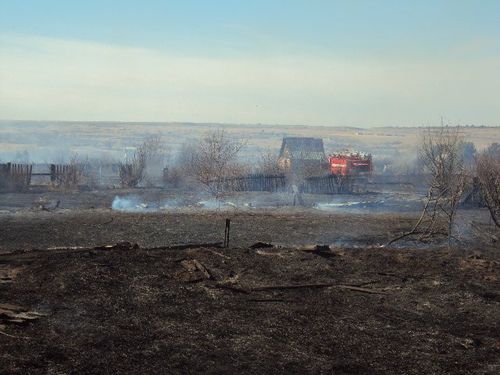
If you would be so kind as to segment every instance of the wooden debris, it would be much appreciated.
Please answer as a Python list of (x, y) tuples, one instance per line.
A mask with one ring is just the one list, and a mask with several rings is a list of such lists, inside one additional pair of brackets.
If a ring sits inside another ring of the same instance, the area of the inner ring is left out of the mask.
[(196, 259), (191, 259), (193, 260), (183, 260), (181, 263), (184, 268), (186, 268), (186, 270), (190, 272), (199, 271), (207, 278), (211, 278), (211, 275), (206, 267)]
[(231, 284), (225, 283), (218, 283), (214, 285), (214, 287), (222, 289), (226, 289), (236, 293), (246, 294), (250, 294), (250, 290), (249, 292), (248, 290), (236, 287)]
[(206, 267), (196, 259), (191, 259), (189, 260), (182, 260), (180, 263), (184, 269), (176, 274), (177, 278), (187, 282), (196, 282), (208, 279), (212, 279), (212, 275)]
[(68, 252), (89, 252), (103, 250), (139, 250), (139, 249), (148, 251), (157, 250), (180, 250), (210, 248), (223, 248), (223, 242), (197, 243), (180, 244), (147, 248), (141, 248), (137, 243), (133, 243), (126, 241), (111, 245), (105, 245), (93, 247), (77, 246), (68, 246), (41, 248), (33, 248), (29, 250), (13, 251), (0, 254), (0, 256), (6, 256), (18, 253), (26, 253), (46, 251), (56, 251), (61, 253)]
[[(58, 246), (54, 247), (49, 247), (44, 250), (50, 251), (69, 250), (91, 250), (87, 247), (81, 246)], [(35, 249), (33, 250), (40, 251), (41, 251), (41, 249)]]
[(315, 250), (314, 248), (313, 254), (323, 257), (327, 258), (334, 257), (336, 254), (331, 251), (329, 246), (327, 245), (316, 245)]
[(31, 311), (28, 309), (20, 306), (4, 303), (0, 305), (0, 324), (26, 324), (31, 321), (36, 320), (45, 315), (45, 314), (34, 311)]
[(216, 242), (214, 243), (203, 243), (183, 244), (167, 246), (163, 246), (144, 249), (147, 250), (183, 250), (187, 249), (208, 248), (222, 248), (224, 243), (220, 242)]
[(301, 251), (310, 253), (321, 256), (327, 258), (332, 257), (337, 255), (336, 253), (332, 252), (329, 245), (326, 245), (317, 244), (313, 245), (306, 245), (298, 247), (296, 248)]
[(205, 250), (213, 254), (221, 257), (225, 259), (230, 259), (232, 258), (221, 253), (211, 249), (207, 249)]
[(230, 233), (230, 219), (227, 218), (225, 222), (225, 229), (224, 242), (224, 246), (225, 248), (229, 247)]
[(3, 267), (1, 268), (0, 269), (0, 284), (7, 284), (12, 283), (12, 282), (20, 271), (21, 271), (22, 267), (9, 267), (5, 268)]
[(140, 248), (138, 244), (137, 243), (133, 244), (132, 243), (127, 241), (123, 241), (113, 245), (109, 245), (94, 247), (94, 250), (127, 250), (138, 249)]
[(386, 294), (386, 292), (373, 289), (370, 289), (356, 286), (339, 284), (329, 283), (319, 283), (315, 284), (301, 284), (285, 285), (265, 286), (257, 287), (249, 289), (249, 291), (260, 291), (279, 290), (302, 289), (315, 289), (322, 288), (337, 287), (343, 289), (372, 294)]
[(250, 248), (255, 249), (267, 248), (271, 248), (276, 247), (273, 244), (259, 241), (250, 246)]
[(317, 245), (315, 244), (308, 244), (304, 245), (299, 245), (291, 246), (294, 248), (301, 251), (308, 252), (314, 252), (316, 249)]
[(262, 286), (249, 289), (251, 291), (259, 291), (278, 290), (301, 289), (321, 288), (325, 288), (334, 286), (334, 284), (330, 283), (320, 283), (316, 284), (298, 284), (280, 285)]
[(265, 256), (275, 256), (283, 258), (284, 257), (283, 252), (275, 251), (270, 251), (256, 250), (256, 254), (257, 254)]
[(344, 285), (338, 285), (339, 288), (344, 289), (360, 292), (364, 293), (375, 294), (387, 294), (386, 292), (378, 290), (360, 287), (356, 286)]
[(230, 284), (224, 283), (219, 283), (214, 285), (214, 287), (222, 289), (226, 289), (238, 293), (245, 294), (249, 294), (252, 292), (270, 291), (277, 290), (309, 289), (317, 289), (335, 287), (341, 289), (364, 293), (373, 294), (387, 294), (387, 292), (379, 290), (360, 287), (359, 286), (330, 283), (304, 284), (280, 285), (276, 285), (264, 286), (249, 288), (240, 288)]
[(5, 327), (4, 325), (0, 325), (0, 334), (8, 337), (15, 338), (21, 338), (25, 339), (25, 337), (21, 337), (12, 335), (5, 332), (4, 331)]

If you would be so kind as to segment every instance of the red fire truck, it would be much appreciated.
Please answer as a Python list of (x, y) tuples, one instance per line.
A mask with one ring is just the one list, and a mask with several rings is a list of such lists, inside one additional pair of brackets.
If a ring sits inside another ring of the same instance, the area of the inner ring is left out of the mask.
[(358, 152), (352, 152), (346, 151), (339, 153), (333, 154), (329, 156), (329, 160), (330, 170), (332, 174), (337, 175), (346, 176), (369, 177), (372, 171), (372, 158), (371, 154), (366, 154)]

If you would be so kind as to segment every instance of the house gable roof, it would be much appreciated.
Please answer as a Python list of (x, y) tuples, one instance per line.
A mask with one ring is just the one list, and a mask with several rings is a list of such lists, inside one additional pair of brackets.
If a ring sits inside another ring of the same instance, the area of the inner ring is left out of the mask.
[(283, 140), (280, 152), (280, 157), (284, 157), (292, 159), (301, 160), (317, 160), (324, 159), (325, 157), (323, 142), (322, 138), (302, 137), (287, 137), (282, 139)]

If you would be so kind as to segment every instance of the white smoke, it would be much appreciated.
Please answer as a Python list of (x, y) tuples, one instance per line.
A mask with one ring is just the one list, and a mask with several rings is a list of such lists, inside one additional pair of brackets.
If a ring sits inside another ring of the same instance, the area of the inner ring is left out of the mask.
[(111, 206), (113, 210), (124, 211), (128, 212), (139, 211), (145, 208), (143, 203), (141, 203), (138, 197), (132, 196), (126, 197), (122, 197), (116, 196), (113, 201)]
[(130, 196), (115, 196), (113, 201), (111, 207), (114, 210), (126, 212), (152, 212), (160, 210), (167, 210), (183, 208), (190, 208), (206, 210), (225, 210), (238, 208), (239, 206), (232, 202), (212, 199), (190, 202), (186, 202), (180, 199), (165, 199), (156, 202), (152, 201), (147, 201), (137, 196), (132, 195)]

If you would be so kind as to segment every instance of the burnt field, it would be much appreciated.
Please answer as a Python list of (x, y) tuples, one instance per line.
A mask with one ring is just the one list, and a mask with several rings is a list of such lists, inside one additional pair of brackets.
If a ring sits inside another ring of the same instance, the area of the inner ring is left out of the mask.
[[(380, 248), (382, 243), (413, 226), (416, 213), (357, 213), (286, 207), (245, 210), (210, 210), (191, 207), (161, 211), (118, 212), (105, 208), (111, 197), (104, 197), (95, 207), (65, 199), (58, 209), (34, 210), (25, 206), (34, 197), (4, 196), (3, 207), (11, 207), (0, 214), (0, 373), (14, 374), (105, 373), (257, 373), (418, 374), (441, 373), (464, 374), (495, 374), (500, 370), (500, 256), (495, 244), (483, 245), (476, 241), (450, 248), (431, 245), (417, 247), (403, 242), (399, 248)], [(222, 242), (225, 218), (231, 218), (230, 248), (207, 245), (165, 249), (166, 245)], [(252, 248), (257, 241), (266, 242), (268, 247)], [(315, 248), (312, 244), (330, 245)]]
[[(304, 195), (305, 207), (292, 207), (293, 196), (286, 193), (246, 193), (229, 196), (219, 203), (199, 194), (181, 193), (158, 189), (106, 190), (92, 192), (64, 193), (53, 191), (7, 194), (0, 194), (0, 223), (3, 229), (0, 235), (0, 251), (39, 249), (70, 246), (93, 246), (128, 241), (147, 247), (187, 243), (219, 242), (223, 240), (225, 219), (231, 218), (231, 245), (244, 247), (260, 241), (283, 245), (312, 244), (375, 246), (383, 244), (390, 238), (408, 229), (416, 220), (418, 204), (416, 200), (407, 199), (409, 210), (397, 214), (390, 212), (396, 204), (402, 206), (401, 199), (390, 203), (380, 194), (368, 194), (364, 196), (332, 195)], [(117, 209), (110, 209), (118, 202)]]
[(248, 246), (258, 241), (270, 242), (283, 245), (308, 244), (312, 243), (362, 246), (383, 244), (394, 235), (408, 229), (415, 220), (412, 216), (399, 216), (383, 214), (373, 216), (349, 214), (327, 214), (299, 208), (290, 208), (271, 211), (241, 212), (215, 212), (211, 211), (193, 212), (143, 213), (125, 213), (99, 209), (55, 212), (21, 213), (0, 216), (0, 222), (2, 227), (0, 253), (15, 250), (45, 249), (54, 247), (93, 246), (128, 241), (138, 244), (143, 247), (154, 247), (166, 245), (189, 243), (210, 243), (223, 241), (225, 218), (231, 218), (231, 244), (240, 247)]

